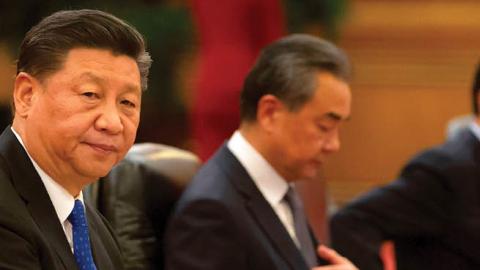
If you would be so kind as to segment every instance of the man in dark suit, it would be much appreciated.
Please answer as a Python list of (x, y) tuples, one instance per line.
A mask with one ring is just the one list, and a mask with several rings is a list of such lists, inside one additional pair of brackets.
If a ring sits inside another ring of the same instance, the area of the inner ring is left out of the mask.
[(383, 269), (378, 253), (382, 241), (393, 240), (396, 248), (397, 270), (434, 269), (480, 269), (480, 253), (478, 246), (480, 238), (480, 119), (478, 114), (480, 69), (478, 69), (473, 89), (473, 100), (476, 119), (468, 126), (449, 139), (444, 144), (425, 151), (413, 158), (404, 168), (397, 179), (390, 184), (367, 193), (346, 206), (333, 217), (331, 227), (333, 247), (353, 261), (359, 268), (368, 270)]
[[(338, 134), (341, 123), (349, 116), (351, 96), (347, 80), (349, 71), (348, 62), (344, 54), (331, 43), (309, 35), (291, 35), (275, 42), (265, 48), (245, 81), (241, 96), (241, 125), (228, 142), (218, 150), (194, 178), (180, 200), (166, 234), (166, 268), (172, 270), (189, 269), (242, 269), (246, 270), (285, 269), (356, 269), (348, 260), (324, 246), (317, 248), (317, 243), (308, 226), (302, 207), (295, 190), (294, 181), (316, 177), (319, 167), (328, 155), (338, 150), (340, 145)], [(321, 264), (332, 264), (332, 266), (318, 266)]]
[(139, 119), (141, 92), (145, 86), (150, 60), (141, 35), (133, 28), (114, 16), (103, 12), (91, 10), (57, 12), (45, 18), (27, 33), (20, 48), (13, 94), (14, 110), (13, 124), (5, 129), (0, 139), (0, 269), (123, 269), (121, 255), (113, 233), (100, 215), (92, 208), (84, 204), (82, 190), (84, 186), (107, 174), (114, 164), (121, 160), (134, 141)]

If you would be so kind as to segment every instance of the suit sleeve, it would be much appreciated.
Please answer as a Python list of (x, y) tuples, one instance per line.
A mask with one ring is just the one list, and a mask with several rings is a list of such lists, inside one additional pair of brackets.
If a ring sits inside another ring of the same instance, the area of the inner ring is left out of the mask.
[(240, 245), (239, 235), (236, 232), (236, 226), (230, 213), (225, 206), (217, 202), (209, 200), (192, 202), (184, 207), (177, 213), (170, 223), (166, 235), (167, 240), (165, 257), (167, 270), (200, 270), (249, 269), (245, 264), (246, 258)]
[(411, 237), (435, 237), (442, 234), (448, 216), (449, 206), (447, 202), (449, 195), (449, 189), (444, 178), (440, 172), (426, 166), (409, 166), (404, 170), (399, 179), (384, 187), (374, 190), (359, 198), (334, 215), (330, 223), (332, 245), (339, 253), (348, 258), (361, 269), (374, 270), (383, 269), (379, 253), (380, 246), (386, 240), (392, 240)]

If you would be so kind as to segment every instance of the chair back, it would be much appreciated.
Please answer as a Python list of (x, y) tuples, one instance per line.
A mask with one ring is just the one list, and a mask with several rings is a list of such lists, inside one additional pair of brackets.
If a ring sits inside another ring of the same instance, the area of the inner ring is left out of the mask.
[(163, 244), (164, 232), (170, 215), (183, 190), (201, 165), (198, 158), (190, 152), (166, 145), (151, 143), (143, 143), (134, 145), (123, 160), (113, 168), (109, 174), (90, 186), (84, 191), (86, 200), (95, 206), (109, 222), (117, 235), (125, 260), (125, 269), (163, 269)]

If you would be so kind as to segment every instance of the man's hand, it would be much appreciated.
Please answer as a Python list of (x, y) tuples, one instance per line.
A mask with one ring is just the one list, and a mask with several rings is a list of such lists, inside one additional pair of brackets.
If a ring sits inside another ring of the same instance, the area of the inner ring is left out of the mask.
[(317, 250), (319, 256), (327, 261), (331, 263), (331, 265), (325, 266), (316, 267), (311, 270), (358, 270), (358, 268), (353, 265), (348, 259), (340, 255), (334, 250), (322, 245), (320, 245)]

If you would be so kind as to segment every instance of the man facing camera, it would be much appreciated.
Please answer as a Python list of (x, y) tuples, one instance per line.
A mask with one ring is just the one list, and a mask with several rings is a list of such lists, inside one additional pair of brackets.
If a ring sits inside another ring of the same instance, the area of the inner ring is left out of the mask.
[[(166, 268), (172, 270), (189, 269), (250, 269), (356, 269), (349, 261), (324, 246), (317, 248), (317, 243), (308, 225), (301, 202), (296, 192), (294, 181), (315, 178), (319, 168), (327, 156), (339, 150), (339, 128), (350, 113), (351, 94), (347, 81), (349, 69), (345, 55), (331, 43), (309, 35), (291, 35), (275, 42), (264, 49), (245, 81), (241, 96), (241, 126), (226, 144), (220, 148), (198, 173), (180, 199), (166, 234)], [(333, 266), (317, 267), (322, 264), (332, 264)]]
[(100, 11), (89, 10), (60, 11), (44, 19), (27, 33), (21, 45), (13, 94), (14, 116), (12, 127), (8, 126), (0, 137), (0, 251), (0, 269), (123, 269), (120, 252), (113, 233), (97, 212), (83, 202), (82, 188), (108, 173), (112, 166), (122, 159), (134, 141), (139, 120), (142, 89), (146, 88), (146, 81), (151, 60), (145, 49), (143, 38), (136, 30), (116, 17)]

